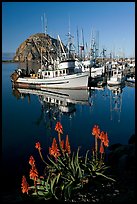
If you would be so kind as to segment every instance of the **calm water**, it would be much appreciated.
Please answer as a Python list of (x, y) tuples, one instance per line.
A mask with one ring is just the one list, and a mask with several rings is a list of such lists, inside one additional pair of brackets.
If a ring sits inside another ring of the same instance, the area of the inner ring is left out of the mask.
[[(81, 97), (85, 99), (85, 104), (68, 104), (71, 109), (70, 113), (63, 113), (57, 106), (53, 106), (43, 102), (45, 96), (41, 96), (34, 94), (26, 95), (22, 94), (20, 98), (15, 92), (13, 93), (10, 77), (11, 73), (18, 67), (18, 64), (10, 63), (3, 63), (2, 68), (2, 140), (3, 162), (3, 175), (5, 179), (4, 187), (6, 187), (8, 181), (8, 186), (12, 188), (20, 188), (22, 173), (29, 177), (29, 171), (30, 167), (28, 163), (29, 156), (32, 155), (36, 158), (36, 163), (39, 163), (38, 153), (35, 147), (35, 143), (39, 141), (41, 143), (43, 154), (46, 158), (46, 153), (48, 153), (48, 148), (51, 144), (53, 137), (57, 137), (57, 134), (54, 130), (55, 125), (58, 120), (60, 120), (63, 126), (64, 132), (63, 139), (68, 133), (72, 151), (75, 151), (78, 146), (81, 146), (81, 153), (85, 153), (86, 150), (91, 148), (93, 144), (93, 137), (91, 134), (91, 130), (94, 124), (98, 124), (101, 130), (107, 131), (110, 142), (110, 145), (116, 143), (127, 144), (131, 135), (135, 133), (135, 88), (126, 86), (120, 89), (121, 93), (117, 97), (106, 87), (102, 90), (91, 90), (91, 92), (84, 91), (72, 94), (74, 100), (79, 100)], [(3, 190), (7, 191), (7, 187)]]

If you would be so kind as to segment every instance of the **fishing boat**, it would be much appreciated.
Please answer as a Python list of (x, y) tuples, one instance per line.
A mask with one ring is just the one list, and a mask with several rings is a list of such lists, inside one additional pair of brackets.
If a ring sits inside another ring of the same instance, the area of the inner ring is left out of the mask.
[[(28, 73), (28, 72), (24, 74), (21, 69), (16, 70), (11, 76), (11, 81), (13, 82), (13, 86), (16, 87), (28, 88), (41, 89), (53, 88), (66, 89), (87, 89), (88, 83), (88, 74), (87, 72), (83, 72), (81, 67), (77, 66), (76, 65), (76, 60), (71, 53), (71, 50), (68, 49), (68, 53), (63, 52), (63, 57), (61, 58), (53, 59), (51, 55), (50, 58), (52, 59), (49, 63), (48, 59), (46, 65), (43, 65), (41, 59), (41, 67), (36, 74), (32, 73)], [(41, 58), (42, 60), (42, 55)]]
[(63, 65), (63, 68), (59, 67), (51, 67), (46, 70), (39, 69), (37, 73), (35, 74), (31, 74), (28, 76), (26, 76), (22, 75), (22, 71), (20, 70), (15, 71), (11, 76), (11, 79), (13, 83), (13, 86), (17, 87), (28, 88), (34, 88), (38, 89), (43, 88), (41, 89), (50, 88), (70, 89), (86, 89), (88, 84), (88, 74), (87, 72), (83, 72), (79, 70), (75, 69), (75, 61), (71, 61), (73, 60), (69, 61), (61, 62), (69, 66), (64, 67)]
[(116, 69), (112, 69), (111, 71), (111, 75), (110, 76), (108, 80), (107, 78), (107, 84), (111, 86), (116, 85), (118, 85), (124, 82), (126, 78), (123, 74), (123, 71), (121, 70), (117, 67)]
[(135, 83), (135, 76), (129, 76), (131, 77), (127, 77), (126, 80), (128, 82)]

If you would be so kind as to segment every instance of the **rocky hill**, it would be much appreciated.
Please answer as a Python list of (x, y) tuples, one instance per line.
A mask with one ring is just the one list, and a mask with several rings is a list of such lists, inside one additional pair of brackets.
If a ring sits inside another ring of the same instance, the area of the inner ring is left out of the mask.
[[(43, 61), (47, 59), (47, 57), (50, 62), (51, 58), (56, 58), (60, 45), (59, 41), (58, 40), (51, 37), (47, 34), (46, 35), (43, 33), (38, 33), (31, 36), (27, 39), (17, 48), (16, 53), (13, 59), (15, 61), (20, 62), (31, 61), (35, 61), (40, 62), (41, 58), (41, 50), (42, 50), (42, 57)], [(64, 48), (66, 47), (63, 44)], [(50, 58), (48, 57), (51, 56)]]

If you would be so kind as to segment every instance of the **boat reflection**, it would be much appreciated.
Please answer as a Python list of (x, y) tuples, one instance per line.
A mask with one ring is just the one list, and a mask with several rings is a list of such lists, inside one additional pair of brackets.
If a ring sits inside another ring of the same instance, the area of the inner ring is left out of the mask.
[(43, 110), (47, 113), (52, 112), (53, 118), (57, 117), (57, 115), (63, 114), (72, 115), (76, 110), (76, 104), (86, 105), (90, 104), (88, 103), (89, 91), (87, 90), (71, 90), (53, 89), (40, 90), (32, 89), (27, 89), (19, 88), (17, 89), (13, 88), (13, 94), (17, 99), (26, 97), (27, 95), (28, 99), (28, 102), (30, 102), (30, 95), (37, 95), (38, 97), (38, 99), (42, 106), (42, 110)]
[(120, 121), (120, 117), (122, 105), (122, 101), (123, 89), (125, 86), (124, 82), (123, 84), (115, 85), (116, 86), (111, 86), (107, 85), (107, 87), (110, 91), (110, 119), (113, 120), (113, 118), (117, 113), (118, 121), (119, 123)]

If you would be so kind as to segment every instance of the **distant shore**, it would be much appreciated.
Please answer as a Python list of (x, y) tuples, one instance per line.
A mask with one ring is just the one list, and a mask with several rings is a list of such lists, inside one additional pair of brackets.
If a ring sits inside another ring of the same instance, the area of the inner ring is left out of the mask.
[(14, 63), (18, 61), (10, 60), (2, 60), (2, 63)]

